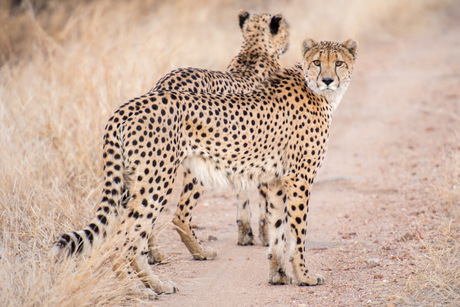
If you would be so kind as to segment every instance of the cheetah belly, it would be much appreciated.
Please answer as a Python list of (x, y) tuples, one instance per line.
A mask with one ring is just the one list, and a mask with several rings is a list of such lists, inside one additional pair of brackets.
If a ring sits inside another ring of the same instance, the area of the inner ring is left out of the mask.
[(260, 183), (269, 183), (280, 178), (284, 173), (284, 167), (280, 164), (271, 165), (271, 161), (262, 165), (251, 167), (241, 167), (235, 168), (233, 164), (219, 163), (210, 157), (204, 157), (200, 155), (190, 155), (184, 162), (184, 166), (189, 169), (196, 178), (202, 182), (205, 187), (210, 188), (226, 188), (231, 187), (237, 191), (251, 187)]
[(212, 188), (225, 188), (233, 186), (224, 170), (219, 169), (217, 164), (213, 160), (204, 158), (200, 156), (189, 156), (184, 162), (184, 167), (188, 168), (196, 178), (202, 182), (205, 187)]

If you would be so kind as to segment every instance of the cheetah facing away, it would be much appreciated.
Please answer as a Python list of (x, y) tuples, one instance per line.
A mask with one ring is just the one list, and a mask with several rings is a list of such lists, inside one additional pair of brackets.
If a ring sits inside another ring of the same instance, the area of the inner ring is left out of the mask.
[[(243, 34), (244, 42), (240, 52), (230, 63), (226, 72), (215, 71), (193, 68), (183, 68), (175, 70), (160, 79), (151, 92), (170, 90), (185, 91), (199, 93), (247, 93), (251, 91), (262, 82), (279, 70), (278, 58), (288, 49), (289, 27), (282, 15), (256, 14), (251, 15), (245, 11), (239, 11), (238, 16), (239, 25)], [(184, 175), (183, 189), (181, 195), (173, 221), (182, 240), (186, 245), (195, 259), (202, 260), (215, 258), (216, 253), (210, 249), (204, 249), (197, 239), (191, 227), (191, 216), (190, 212), (195, 206), (204, 189), (201, 183), (191, 174), (190, 170), (185, 170)], [(238, 200), (237, 205), (238, 245), (253, 245), (253, 234), (250, 224), (251, 215), (247, 191), (243, 191), (237, 195)], [(268, 245), (267, 224), (265, 220), (266, 197), (260, 200), (259, 236), (264, 245)], [(156, 237), (150, 236), (150, 243), (149, 263), (163, 262), (165, 258), (156, 245)], [(262, 185), (259, 189), (262, 196), (267, 194)]]
[[(239, 11), (238, 16), (239, 25), (242, 31), (244, 40), (240, 53), (233, 59), (227, 68), (227, 72), (223, 72), (192, 68), (177, 69), (160, 79), (151, 92), (166, 90), (176, 90), (203, 93), (211, 92), (220, 93), (245, 93), (251, 91), (269, 76), (274, 74), (279, 69), (278, 58), (288, 49), (289, 27), (282, 15), (256, 14), (251, 15), (245, 11)], [(173, 222), (176, 224), (178, 232), (195, 259), (211, 259), (215, 257), (215, 252), (210, 249), (204, 249), (197, 239), (191, 227), (191, 216), (190, 211), (196, 204), (199, 196), (203, 191), (202, 185), (191, 175), (190, 171), (186, 171), (184, 176), (183, 191), (181, 195)], [(243, 245), (252, 244), (253, 240), (252, 230), (250, 226), (250, 213), (247, 193), (242, 193), (238, 203), (238, 244)], [(94, 244), (91, 238), (93, 230), (89, 228), (80, 231), (70, 232), (63, 236), (62, 244), (70, 244), (72, 253), (87, 253)], [(166, 258), (158, 249), (155, 236), (152, 234), (149, 238), (149, 263), (163, 262)], [(267, 224), (265, 220), (265, 208), (266, 200), (263, 198), (260, 219), (262, 225), (259, 232), (262, 241), (266, 246), (268, 242)], [(98, 222), (98, 231), (105, 232), (106, 225)], [(122, 207), (115, 211), (105, 212), (106, 215), (115, 214), (121, 214)], [(262, 185), (260, 189), (262, 195), (267, 195)], [(103, 210), (103, 206), (97, 210)], [(188, 188), (193, 186), (193, 190)]]
[[(137, 274), (145, 284), (157, 293), (171, 293), (177, 289), (170, 283), (160, 281), (147, 263), (148, 244), (157, 216), (168, 202), (179, 165), (184, 164), (198, 179), (242, 189), (252, 183), (266, 183), (268, 188), (267, 218), (269, 223), (269, 283), (274, 284), (286, 284), (292, 281), (286, 273), (284, 254), (286, 243), (285, 227), (290, 231), (290, 258), (296, 283), (301, 286), (322, 284), (325, 278), (309, 272), (306, 266), (305, 245), (308, 205), (312, 184), (325, 154), (333, 111), (338, 105), (350, 82), (358, 44), (352, 39), (343, 43), (319, 42), (307, 39), (302, 43), (302, 63), (290, 69), (282, 70), (250, 94), (206, 94), (171, 91), (153, 92), (130, 101), (120, 107), (107, 123), (103, 140), (104, 188), (97, 217), (86, 230), (91, 233), (92, 242), (102, 236), (99, 225), (116, 224), (117, 248), (128, 266), (117, 263), (114, 267), (122, 275), (129, 273)], [(54, 247), (65, 254), (74, 252), (78, 245), (67, 237), (63, 237)], [(125, 212), (118, 215), (109, 212)]]

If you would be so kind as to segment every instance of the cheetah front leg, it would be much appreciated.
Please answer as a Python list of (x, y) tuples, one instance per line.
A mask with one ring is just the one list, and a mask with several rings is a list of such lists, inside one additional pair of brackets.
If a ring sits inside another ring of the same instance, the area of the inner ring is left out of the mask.
[(286, 198), (285, 190), (281, 182), (277, 181), (276, 183), (269, 186), (268, 193), (268, 198), (269, 202), (268, 207), (267, 218), (269, 226), (269, 247), (268, 251), (269, 267), (269, 283), (277, 285), (282, 284), (287, 284), (291, 283), (291, 277), (286, 274), (285, 263), (285, 251), (286, 241), (285, 230), (286, 212), (285, 208)]
[(216, 252), (209, 248), (206, 249), (201, 246), (191, 226), (191, 219), (192, 221), (191, 211), (196, 205), (199, 198), (204, 190), (202, 185), (191, 173), (188, 169), (184, 174), (184, 178), (183, 189), (173, 220), (176, 229), (180, 236), (181, 240), (186, 246), (195, 260), (213, 260), (216, 256)]
[(248, 191), (244, 190), (237, 194), (237, 214), (238, 236), (238, 245), (246, 246), (247, 245), (253, 245), (253, 241), (254, 237), (250, 223), (251, 217), (251, 213), (249, 204), (249, 200)]
[(295, 277), (299, 286), (310, 286), (319, 285), (324, 283), (324, 277), (320, 275), (311, 273), (308, 269), (306, 265), (305, 248), (306, 250), (306, 233), (307, 223), (308, 205), (311, 187), (307, 180), (298, 180), (290, 182), (288, 195), (289, 200), (287, 204), (288, 220), (291, 240), (290, 249), (290, 259)]

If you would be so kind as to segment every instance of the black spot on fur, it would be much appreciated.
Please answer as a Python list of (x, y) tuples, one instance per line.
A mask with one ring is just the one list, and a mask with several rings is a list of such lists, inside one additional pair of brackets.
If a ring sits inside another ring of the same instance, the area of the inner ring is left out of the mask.
[(278, 228), (281, 226), (282, 222), (281, 220), (277, 220), (275, 224), (275, 227)]
[(107, 225), (108, 223), (106, 216), (102, 215), (98, 215), (97, 217), (102, 224)]

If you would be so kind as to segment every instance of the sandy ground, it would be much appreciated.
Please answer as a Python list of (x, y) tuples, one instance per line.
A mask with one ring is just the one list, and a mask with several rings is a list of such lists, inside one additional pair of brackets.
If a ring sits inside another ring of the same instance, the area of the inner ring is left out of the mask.
[[(460, 23), (456, 23), (430, 37), (401, 41), (395, 44), (361, 45), (353, 80), (334, 118), (327, 157), (314, 185), (310, 207), (307, 257), (311, 271), (325, 276), (326, 284), (317, 287), (273, 286), (268, 284), (268, 272), (267, 249), (259, 244), (245, 247), (237, 246), (236, 217), (236, 200), (231, 192), (207, 193), (194, 212), (195, 231), (204, 244), (218, 251), (217, 259), (210, 261), (194, 261), (170, 225), (166, 226), (159, 241), (170, 257), (170, 263), (152, 267), (162, 278), (172, 280), (180, 287), (180, 292), (173, 295), (163, 295), (154, 303), (159, 306), (326, 306), (393, 305), (395, 291), (404, 284), (413, 272), (413, 252), (424, 248), (423, 239), (436, 212), (432, 205), (437, 197), (436, 188), (438, 178), (449, 174), (446, 155), (460, 151), (459, 137), (460, 127), (460, 60)], [(257, 234), (257, 191), (252, 192), (253, 229)], [(161, 219), (168, 220), (175, 209), (171, 207)]]

